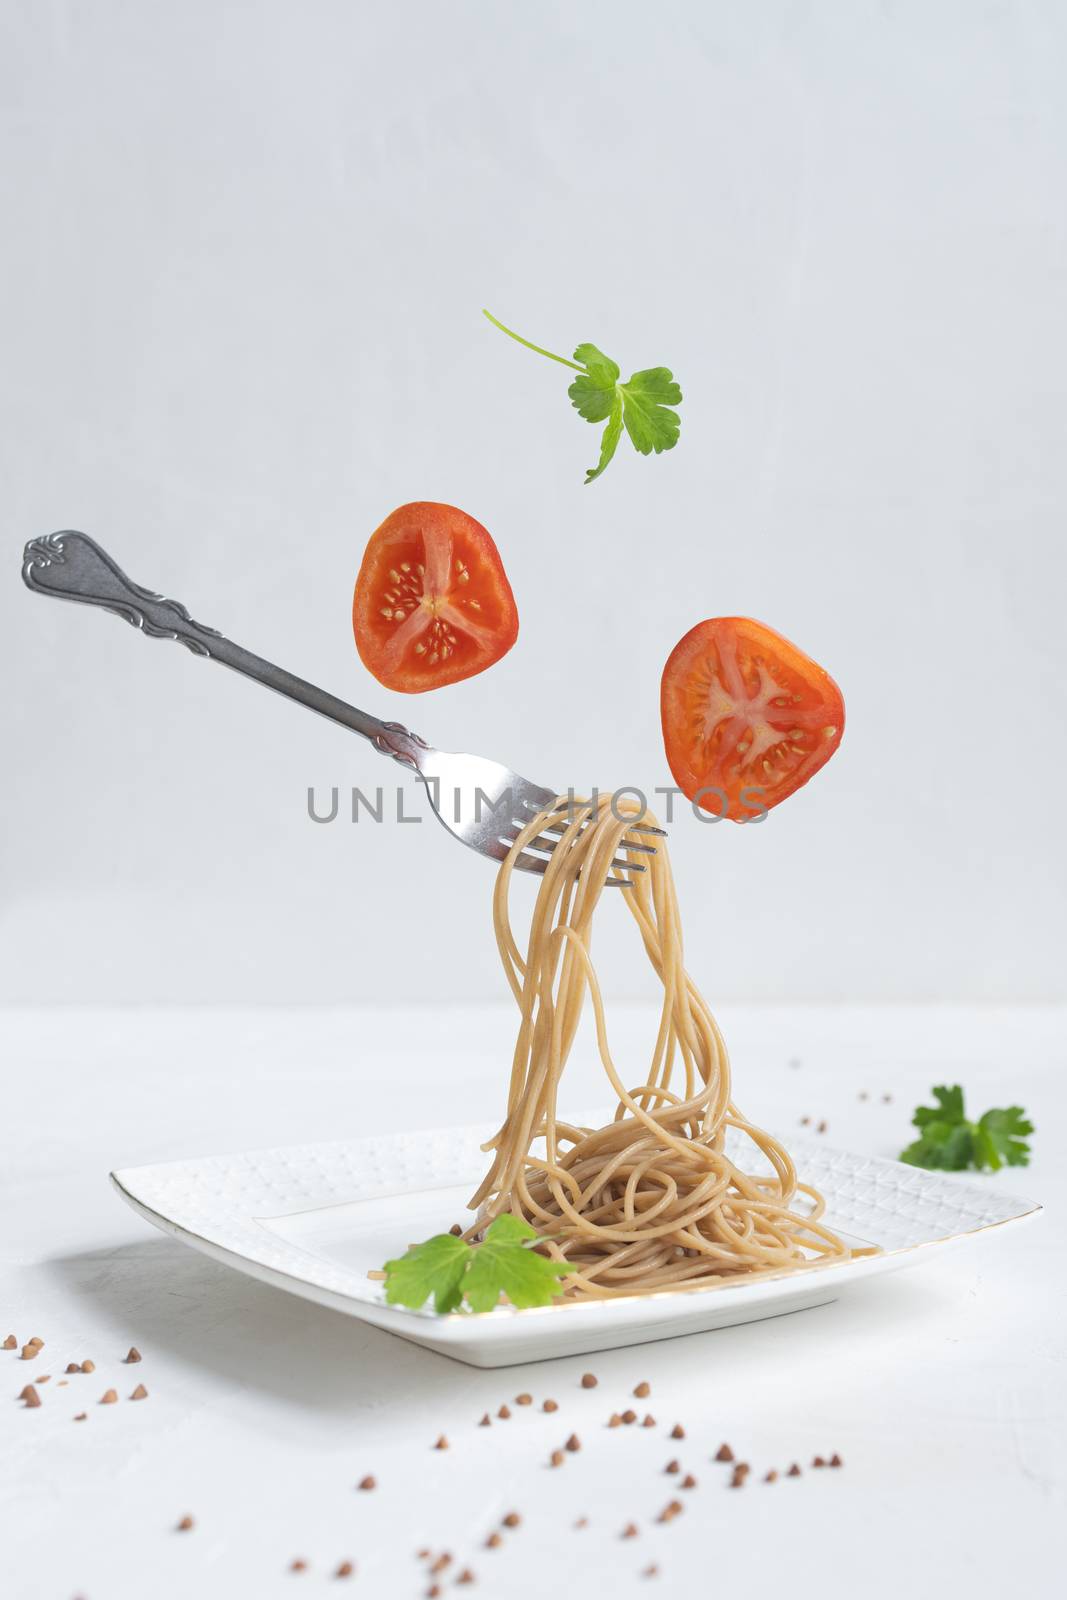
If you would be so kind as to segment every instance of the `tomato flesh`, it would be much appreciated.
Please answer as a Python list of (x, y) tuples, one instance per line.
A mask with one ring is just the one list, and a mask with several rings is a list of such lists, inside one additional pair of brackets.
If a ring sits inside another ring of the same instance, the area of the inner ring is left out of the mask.
[(751, 821), (795, 792), (827, 762), (842, 740), (845, 708), (840, 690), (823, 668), (772, 628), (748, 618), (711, 618), (698, 624), (681, 639), (666, 662), (661, 685), (661, 712), (665, 747), (672, 774), (685, 795), (710, 812), (737, 822)]
[(485, 670), (510, 650), (518, 634), (518, 616), (513, 594), (493, 539), (484, 527), (455, 506), (419, 501), (402, 506), (389, 515), (369, 540), (356, 582), (353, 604), (353, 626), (358, 652), (365, 666), (385, 686), (403, 693), (420, 693), (462, 680)]

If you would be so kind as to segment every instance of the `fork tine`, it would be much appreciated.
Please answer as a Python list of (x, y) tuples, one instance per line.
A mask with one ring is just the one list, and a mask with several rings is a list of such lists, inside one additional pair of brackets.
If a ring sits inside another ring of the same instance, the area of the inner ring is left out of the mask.
[[(550, 853), (555, 850), (561, 839), (548, 833), (542, 833), (534, 838), (527, 840), (523, 847), (525, 849), (538, 850)], [(509, 825), (516, 830), (510, 834), (505, 833), (500, 836), (507, 842), (513, 842), (521, 828), (521, 824), (516, 821)]]
[[(542, 853), (547, 856), (553, 854), (558, 847), (560, 841), (548, 839), (543, 835), (535, 839), (527, 841), (523, 847), (523, 853), (527, 850)], [(644, 863), (629, 862), (625, 857), (615, 856), (609, 864), (613, 868), (637, 872), (644, 872), (648, 869)], [(505, 843), (512, 842), (505, 837), (501, 841)]]
[(513, 865), (515, 869), (537, 874), (543, 876), (548, 862), (536, 857), (527, 857), (524, 852), (520, 852), (515, 858)]
[[(645, 844), (631, 838), (629, 832), (622, 837), (620, 842), (626, 848), (631, 850), (648, 854), (653, 854), (657, 853), (657, 847), (654, 845)], [(658, 832), (665, 835), (664, 830), (655, 830)]]
[[(645, 845), (635, 838), (629, 836), (636, 830), (629, 826), (619, 842), (629, 850), (639, 850), (648, 856), (656, 855), (656, 845)], [(546, 834), (560, 834), (569, 826), (568, 822), (541, 822)], [(640, 834), (656, 834), (663, 838), (667, 837), (667, 829), (663, 827), (641, 827)], [(515, 827), (525, 827), (530, 818), (514, 818)], [(585, 829), (580, 829), (584, 835)]]
[[(574, 818), (561, 816), (557, 822), (547, 818), (542, 823), (542, 832), (534, 839), (526, 842), (514, 862), (515, 868), (543, 876), (549, 859), (561, 841), (558, 837), (546, 837), (562, 834)], [(513, 806), (515, 813), (507, 825), (514, 831), (501, 833), (497, 842), (500, 847), (510, 848), (521, 830), (528, 825), (534, 814), (546, 808), (545, 792), (527, 784), (524, 791), (520, 781), (519, 792), (514, 796)], [(618, 844), (628, 852), (655, 855), (658, 851), (656, 845), (643, 842), (632, 836), (637, 833), (666, 838), (668, 831), (658, 826), (636, 822), (628, 825)], [(636, 879), (628, 874), (645, 873), (647, 865), (617, 854), (607, 868), (617, 874), (604, 879), (605, 887), (634, 888)], [(564, 800), (557, 804), (558, 812), (570, 812), (572, 803)]]
[[(646, 844), (630, 838), (630, 829), (620, 841), (623, 847), (646, 854), (656, 854), (658, 848), (654, 845)], [(562, 832), (568, 824), (547, 822), (543, 826), (546, 832)], [(642, 831), (649, 831), (665, 837), (667, 831), (656, 828)]]
[[(527, 841), (523, 848), (533, 849), (554, 847), (558, 841), (543, 834)], [(523, 825), (519, 821), (513, 820), (508, 826), (514, 832), (502, 834), (501, 837), (513, 843)]]
[[(548, 864), (547, 859), (537, 856), (527, 857), (524, 850), (515, 859), (514, 865), (516, 869), (543, 876)], [(627, 877), (610, 877), (605, 879), (605, 887), (634, 888), (634, 879)], [(624, 862), (621, 866), (631, 871), (645, 871), (643, 866)], [(617, 867), (620, 862), (616, 861), (611, 864)]]
[[(656, 825), (635, 822), (629, 825), (628, 831), (644, 833), (667, 838), (667, 830)], [(543, 804), (524, 796), (519, 796), (519, 803), (531, 811), (535, 812), (543, 808)], [(557, 806), (557, 810), (570, 810), (573, 802), (563, 801)], [(545, 823), (546, 828), (559, 825)]]

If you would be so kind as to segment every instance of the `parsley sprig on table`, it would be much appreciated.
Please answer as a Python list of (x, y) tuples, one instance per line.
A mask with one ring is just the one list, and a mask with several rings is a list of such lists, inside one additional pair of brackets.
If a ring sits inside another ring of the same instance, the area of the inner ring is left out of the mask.
[(540, 1237), (531, 1225), (511, 1214), (503, 1214), (492, 1220), (481, 1243), (473, 1246), (452, 1234), (440, 1234), (410, 1248), (403, 1257), (385, 1263), (386, 1302), (419, 1310), (432, 1295), (438, 1314), (459, 1310), (464, 1299), (472, 1312), (492, 1311), (504, 1294), (513, 1306), (523, 1308), (547, 1305), (563, 1291), (562, 1277), (577, 1270), (573, 1265), (548, 1259), (527, 1247), (529, 1241)]
[(902, 1152), (900, 1158), (903, 1162), (927, 1169), (997, 1171), (1003, 1166), (1026, 1166), (1029, 1162), (1029, 1145), (1025, 1138), (1035, 1130), (1020, 1106), (989, 1109), (976, 1123), (965, 1116), (963, 1088), (956, 1085), (935, 1087), (932, 1092), (937, 1105), (933, 1107), (919, 1106), (912, 1117), (913, 1125), (921, 1130), (920, 1137)]
[(621, 368), (591, 343), (581, 343), (574, 351), (573, 361), (539, 347), (504, 326), (485, 309), (482, 314), (496, 327), (520, 344), (581, 374), (567, 390), (573, 405), (583, 418), (593, 424), (605, 423), (597, 467), (588, 469), (585, 482), (590, 483), (601, 475), (613, 457), (624, 427), (636, 450), (643, 455), (669, 450), (677, 443), (681, 420), (671, 407), (682, 402), (682, 393), (670, 370), (663, 366), (635, 372), (626, 383), (620, 383)]

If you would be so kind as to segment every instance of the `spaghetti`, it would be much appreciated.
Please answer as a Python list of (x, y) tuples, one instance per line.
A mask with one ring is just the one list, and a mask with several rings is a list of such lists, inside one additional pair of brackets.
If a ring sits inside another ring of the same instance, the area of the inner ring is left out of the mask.
[[(489, 1218), (509, 1210), (545, 1235), (543, 1251), (578, 1268), (566, 1281), (566, 1298), (607, 1298), (659, 1289), (712, 1285), (799, 1268), (853, 1253), (821, 1220), (825, 1204), (817, 1191), (799, 1182), (793, 1162), (779, 1141), (747, 1121), (732, 1103), (729, 1057), (716, 1020), (683, 966), (682, 934), (673, 878), (662, 838), (654, 855), (638, 855), (623, 837), (636, 821), (653, 821), (634, 804), (605, 796), (591, 802), (556, 802), (526, 825), (498, 872), (493, 918), (501, 958), (521, 1015), (504, 1123), (485, 1149), (494, 1152), (492, 1166), (470, 1203), (480, 1214), (470, 1233), (479, 1235)], [(610, 1053), (603, 998), (589, 954), (593, 916), (617, 854), (648, 866), (622, 893), (664, 992), (652, 1060), (645, 1081), (628, 1089)], [(558, 1091), (588, 992), (592, 1005), (600, 1058), (617, 1102), (612, 1120), (599, 1129), (572, 1125), (558, 1116)], [(541, 879), (525, 954), (519, 950), (509, 917), (509, 893), (516, 856), (547, 827), (558, 827), (558, 842)], [(726, 1151), (729, 1130), (735, 1130), (763, 1156), (765, 1171), (751, 1176)]]

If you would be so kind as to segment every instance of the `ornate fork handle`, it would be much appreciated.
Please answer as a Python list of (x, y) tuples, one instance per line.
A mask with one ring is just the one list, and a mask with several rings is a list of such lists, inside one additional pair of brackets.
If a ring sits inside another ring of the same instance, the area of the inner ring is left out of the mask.
[(372, 736), (372, 743), (379, 752), (416, 771), (420, 771), (419, 752), (428, 750), (426, 743), (418, 736), (398, 722), (390, 722), (381, 724), (381, 731)]
[(395, 722), (383, 722), (226, 639), (220, 632), (193, 620), (184, 605), (134, 583), (96, 542), (79, 531), (67, 530), (29, 541), (25, 548), (22, 573), (26, 586), (39, 593), (101, 607), (119, 616), (151, 637), (177, 640), (195, 654), (215, 660), (367, 738), (379, 752), (420, 773), (429, 747), (419, 736)]
[(71, 529), (29, 541), (24, 550), (23, 578), (29, 588), (107, 609), (152, 637), (176, 639), (198, 655), (213, 655), (209, 642), (222, 639), (218, 632), (194, 621), (183, 604), (148, 590), (129, 579), (107, 553), (86, 536)]

